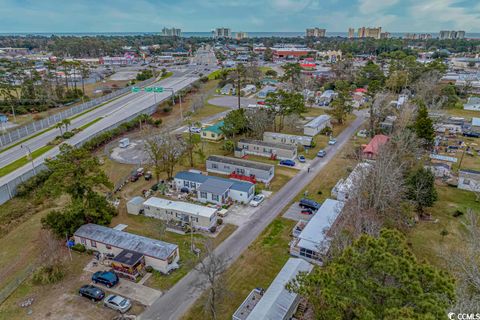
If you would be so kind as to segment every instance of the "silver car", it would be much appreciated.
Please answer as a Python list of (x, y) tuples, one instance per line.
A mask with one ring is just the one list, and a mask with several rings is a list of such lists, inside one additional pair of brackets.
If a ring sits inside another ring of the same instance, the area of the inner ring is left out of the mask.
[(117, 311), (124, 313), (128, 311), (131, 307), (131, 302), (130, 300), (118, 295), (110, 295), (105, 298), (104, 303), (105, 306)]

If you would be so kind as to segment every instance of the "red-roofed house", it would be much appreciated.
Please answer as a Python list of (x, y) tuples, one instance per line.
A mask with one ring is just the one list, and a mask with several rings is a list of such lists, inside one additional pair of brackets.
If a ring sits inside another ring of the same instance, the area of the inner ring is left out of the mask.
[(384, 144), (388, 142), (389, 138), (388, 136), (382, 135), (375, 135), (372, 139), (365, 147), (363, 150), (363, 156), (366, 158), (371, 159), (375, 159), (378, 154), (380, 149)]
[(366, 93), (367, 91), (367, 89), (363, 88), (358, 88), (353, 91), (356, 93)]

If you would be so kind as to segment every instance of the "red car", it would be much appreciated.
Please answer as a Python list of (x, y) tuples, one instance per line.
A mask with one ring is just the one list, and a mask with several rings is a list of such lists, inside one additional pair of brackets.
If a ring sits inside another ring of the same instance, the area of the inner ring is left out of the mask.
[(304, 214), (309, 215), (313, 214), (313, 211), (312, 210), (308, 208), (305, 208), (301, 210), (301, 214)]
[(265, 105), (265, 102), (263, 101), (258, 101), (257, 104), (260, 105)]

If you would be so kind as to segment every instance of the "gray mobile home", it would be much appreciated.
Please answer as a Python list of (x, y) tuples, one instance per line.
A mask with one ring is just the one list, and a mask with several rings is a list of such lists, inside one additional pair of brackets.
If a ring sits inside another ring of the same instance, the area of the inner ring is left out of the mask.
[(259, 162), (235, 158), (215, 155), (213, 155), (208, 157), (206, 161), (206, 168), (208, 172), (231, 175), (232, 173), (244, 176), (254, 176), (256, 180), (261, 182), (268, 183), (273, 179), (274, 175), (274, 167), (275, 166)]

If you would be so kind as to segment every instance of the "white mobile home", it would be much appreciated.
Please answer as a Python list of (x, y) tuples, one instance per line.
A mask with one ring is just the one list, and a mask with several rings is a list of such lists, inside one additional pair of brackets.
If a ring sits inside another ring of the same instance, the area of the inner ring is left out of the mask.
[(194, 227), (200, 229), (207, 230), (216, 225), (217, 218), (216, 214), (218, 209), (180, 201), (174, 201), (155, 197), (151, 197), (143, 203), (145, 216), (152, 217), (166, 221), (173, 221), (181, 224), (182, 225), (193, 223)]
[(460, 189), (477, 192), (480, 192), (480, 171), (465, 169), (464, 169), (459, 170), (458, 188)]
[(176, 189), (179, 190), (185, 188), (196, 196), (197, 200), (204, 203), (213, 203), (218, 205), (222, 205), (232, 201), (248, 204), (254, 196), (255, 192), (255, 185), (249, 182), (223, 178), (214, 176), (209, 176), (198, 173), (185, 171), (181, 171), (175, 175), (174, 180)]
[(299, 305), (300, 297), (297, 293), (289, 292), (286, 288), (287, 283), (294, 279), (301, 272), (306, 273), (310, 273), (314, 266), (304, 260), (297, 258), (289, 258), (289, 259), (265, 292), (258, 289), (253, 290), (232, 316), (232, 320), (287, 320), (292, 319)]
[(307, 146), (308, 147), (312, 146), (312, 144), (313, 138), (309, 136), (304, 136), (288, 134), (273, 132), (264, 132), (263, 137), (263, 141), (268, 142), (288, 144), (295, 145)]
[(371, 167), (371, 163), (363, 162), (358, 164), (346, 179), (340, 179), (334, 187), (331, 192), (334, 197), (340, 201), (345, 201), (356, 192), (356, 188), (362, 177), (363, 177), (367, 174)]
[(206, 164), (206, 168), (208, 172), (230, 175), (237, 175), (254, 178), (256, 180), (261, 182), (268, 183), (273, 179), (275, 166), (259, 162), (235, 158), (215, 155), (207, 157)]
[(280, 160), (293, 159), (297, 158), (297, 147), (293, 145), (287, 144), (269, 142), (257, 140), (247, 139), (240, 139), (238, 142), (238, 150), (236, 150), (236, 156), (241, 157), (245, 155), (253, 155), (271, 158), (275, 158)]
[(325, 127), (330, 126), (331, 126), (330, 119), (332, 118), (328, 115), (320, 115), (306, 124), (304, 126), (304, 134), (308, 136), (314, 136), (321, 132)]
[(465, 110), (476, 111), (480, 111), (480, 98), (478, 97), (469, 97), (467, 103), (463, 105), (464, 109)]
[(114, 229), (94, 224), (87, 224), (80, 227), (74, 234), (75, 243), (84, 245), (86, 249), (97, 251), (104, 254), (113, 254), (116, 256), (126, 249), (143, 255), (145, 259), (145, 264), (161, 272), (166, 274), (173, 270), (178, 268), (179, 250), (177, 245), (149, 238)]
[(307, 224), (298, 237), (291, 242), (290, 249), (290, 254), (296, 257), (305, 259), (306, 261), (322, 265), (322, 255), (328, 252), (330, 245), (330, 240), (329, 231), (332, 226), (340, 215), (344, 205), (344, 202), (331, 199), (326, 199), (325, 201)]

